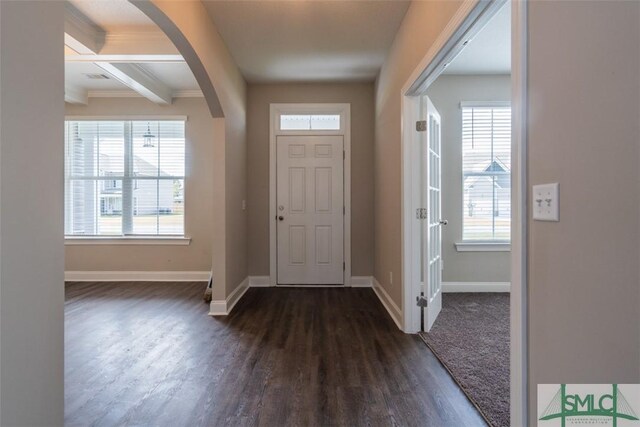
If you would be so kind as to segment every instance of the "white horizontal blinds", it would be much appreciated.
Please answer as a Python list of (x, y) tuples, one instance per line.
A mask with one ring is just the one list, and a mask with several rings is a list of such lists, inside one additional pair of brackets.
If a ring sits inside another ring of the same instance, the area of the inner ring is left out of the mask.
[(73, 235), (120, 235), (122, 227), (122, 181), (124, 173), (124, 124), (120, 122), (66, 122), (65, 142), (65, 233)]
[(511, 166), (511, 110), (509, 106), (471, 105), (466, 103), (462, 107), (463, 179), (463, 240), (488, 241), (510, 241), (510, 222), (511, 212), (510, 208), (511, 182), (510, 178)]
[(280, 116), (280, 130), (340, 130), (340, 114), (318, 114), (314, 115), (284, 114)]
[(184, 235), (184, 223), (185, 127), (183, 121), (66, 121), (66, 152), (65, 233), (69, 235)]

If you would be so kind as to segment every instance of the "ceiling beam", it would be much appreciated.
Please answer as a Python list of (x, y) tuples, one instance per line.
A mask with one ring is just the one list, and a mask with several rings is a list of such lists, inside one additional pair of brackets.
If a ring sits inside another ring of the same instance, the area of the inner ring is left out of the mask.
[(128, 87), (132, 89), (153, 102), (159, 104), (172, 104), (172, 93), (171, 89), (139, 65), (135, 64), (125, 63), (96, 62), (95, 64), (111, 75), (116, 79)]
[(65, 102), (74, 104), (78, 104), (87, 105), (88, 103), (88, 91), (85, 89), (69, 85), (65, 85)]
[(77, 52), (81, 54), (98, 54), (104, 45), (106, 34), (104, 30), (87, 17), (74, 6), (68, 2), (65, 2), (65, 20), (64, 24), (65, 36), (65, 45)]

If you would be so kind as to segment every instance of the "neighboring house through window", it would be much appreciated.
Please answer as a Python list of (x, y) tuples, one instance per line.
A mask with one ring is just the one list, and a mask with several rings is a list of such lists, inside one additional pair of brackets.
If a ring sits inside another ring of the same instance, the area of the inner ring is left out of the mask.
[(71, 236), (115, 236), (184, 235), (185, 123), (180, 120), (150, 121), (119, 121), (67, 120), (65, 124), (65, 234)]
[(462, 102), (462, 109), (463, 202), (463, 241), (510, 242), (511, 194), (511, 110), (508, 103), (484, 103)]

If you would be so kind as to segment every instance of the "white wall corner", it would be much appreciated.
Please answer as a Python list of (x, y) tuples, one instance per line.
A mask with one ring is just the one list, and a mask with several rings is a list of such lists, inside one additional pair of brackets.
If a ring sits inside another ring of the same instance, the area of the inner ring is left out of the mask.
[(65, 281), (72, 282), (126, 282), (145, 281), (168, 282), (208, 282), (210, 275), (210, 271), (65, 271)]
[(442, 282), (442, 292), (445, 293), (474, 292), (502, 292), (509, 293), (511, 288), (510, 282)]
[(270, 276), (249, 276), (249, 287), (271, 287), (272, 285), (271, 286)]
[(383, 305), (399, 329), (403, 331), (402, 322), (402, 311), (392, 299), (378, 281), (373, 276), (373, 289), (376, 294)]
[(211, 316), (224, 316), (229, 315), (237, 303), (243, 296), (249, 288), (250, 279), (247, 276), (225, 300), (212, 300), (210, 304), (210, 310), (208, 314)]
[(351, 279), (351, 287), (373, 287), (373, 277), (371, 276), (352, 276)]

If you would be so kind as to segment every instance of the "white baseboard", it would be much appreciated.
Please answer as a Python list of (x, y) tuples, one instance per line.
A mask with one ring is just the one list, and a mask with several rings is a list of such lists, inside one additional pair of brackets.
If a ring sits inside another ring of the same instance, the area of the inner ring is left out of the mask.
[(402, 311), (391, 298), (385, 290), (373, 276), (373, 289), (376, 294), (383, 305), (399, 329), (403, 332), (402, 323)]
[[(351, 287), (373, 287), (373, 278), (370, 276), (351, 276)], [(249, 287), (271, 287), (270, 276), (249, 276)], [(330, 287), (336, 287), (331, 285)]]
[(249, 287), (249, 276), (243, 280), (229, 296), (224, 300), (212, 300), (210, 304), (210, 311), (208, 314), (211, 316), (225, 316), (231, 313), (232, 310), (236, 304), (242, 297), (245, 294)]
[(510, 282), (442, 282), (442, 292), (445, 293), (470, 292), (510, 292)]
[(371, 276), (352, 276), (351, 279), (351, 287), (373, 287), (373, 277)]
[(249, 276), (249, 287), (271, 287), (270, 278), (270, 276)]
[(210, 276), (210, 271), (65, 271), (65, 281), (89, 282), (98, 281), (110, 282), (131, 281), (150, 281), (173, 282), (198, 281), (207, 282)]

